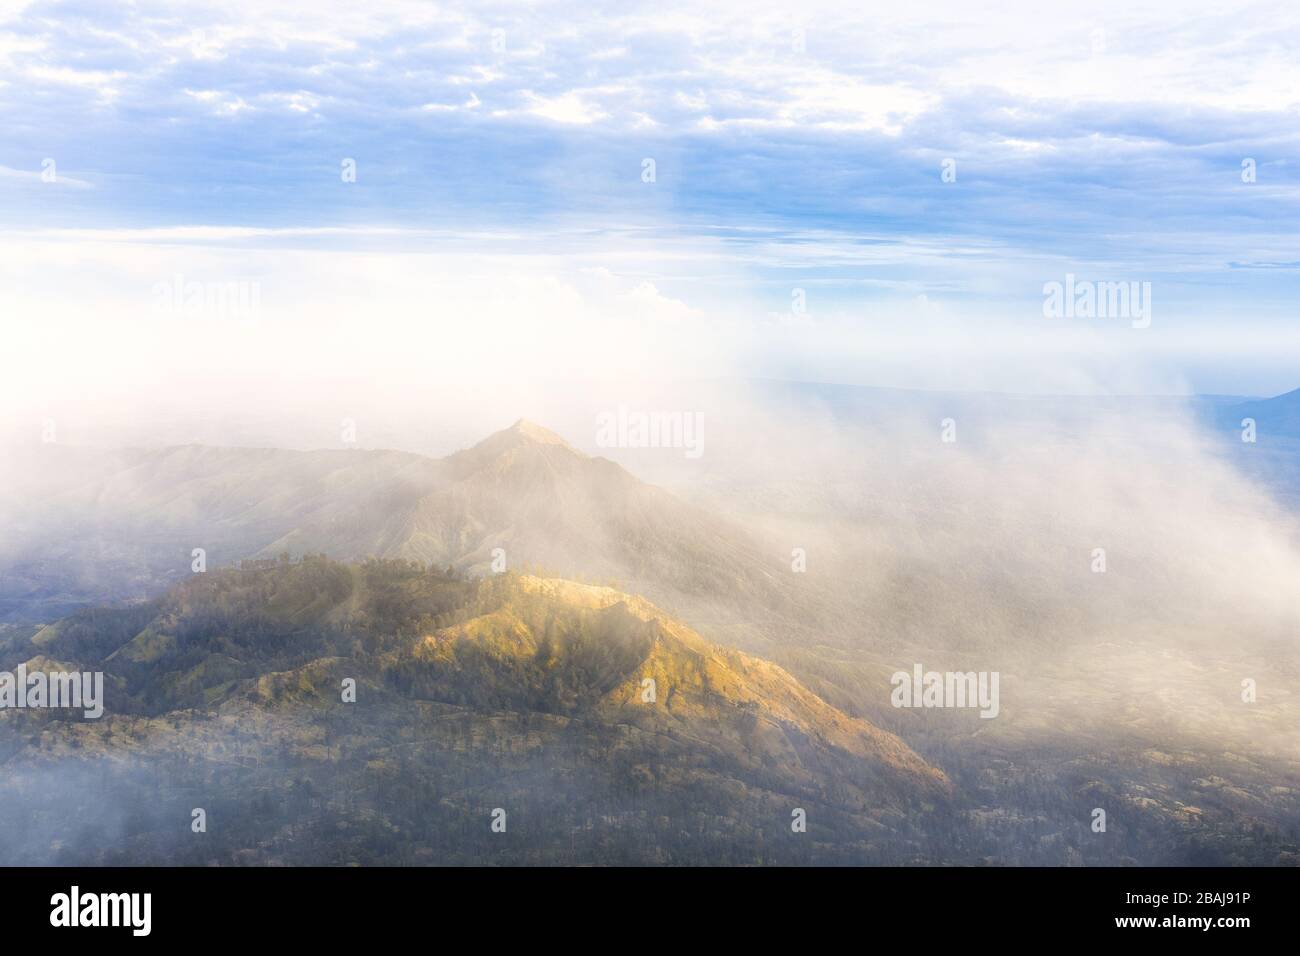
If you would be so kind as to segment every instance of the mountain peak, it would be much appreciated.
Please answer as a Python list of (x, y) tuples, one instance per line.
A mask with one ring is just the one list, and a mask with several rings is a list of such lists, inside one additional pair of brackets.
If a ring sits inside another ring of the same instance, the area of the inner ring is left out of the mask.
[(535, 443), (557, 445), (572, 449), (565, 440), (555, 433), (539, 425), (521, 417), (503, 433), (516, 436)]
[(452, 467), (454, 475), (461, 478), (485, 468), (499, 468), (519, 461), (522, 453), (523, 460), (532, 461), (537, 458), (554, 463), (563, 460), (582, 460), (588, 457), (576, 450), (557, 434), (522, 417), (508, 428), (493, 433), (472, 447), (449, 456), (445, 461)]
[[(936, 798), (951, 793), (950, 781), (893, 734), (834, 708), (773, 662), (710, 643), (688, 625), (639, 596), (611, 588), (557, 578), (522, 575), (497, 586), (498, 607), (427, 636), (406, 653), (411, 673), (427, 668), (422, 685), (427, 698), (451, 703), (463, 699), (465, 681), (484, 710), (507, 711), (523, 706), (551, 713), (571, 714), (580, 711), (589, 719), (696, 742), (721, 757), (773, 767), (841, 767), (840, 778), (861, 789), (865, 799), (900, 800)], [(648, 677), (664, 696), (661, 707), (646, 707), (644, 693)]]

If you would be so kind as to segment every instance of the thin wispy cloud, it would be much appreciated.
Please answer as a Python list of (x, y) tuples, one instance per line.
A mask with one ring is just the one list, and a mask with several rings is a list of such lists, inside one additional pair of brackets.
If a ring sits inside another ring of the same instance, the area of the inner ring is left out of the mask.
[[(1300, 260), (1300, 241), (1287, 225), (1300, 215), (1297, 12), (1287, 4), (1138, 10), (1120, 3), (1043, 10), (1015, 4), (977, 15), (963, 7), (856, 11), (838, 5), (732, 6), (703, 13), (683, 4), (633, 6), (597, 19), (572, 4), (439, 5), (387, 3), (288, 11), (245, 3), (170, 5), (19, 4), (0, 14), (0, 118), (9, 132), (0, 148), (0, 215), (8, 229), (197, 229), (493, 231), (536, 237), (539, 250), (557, 234), (594, 257), (638, 230), (657, 239), (652, 259), (625, 274), (630, 284), (645, 278), (705, 310), (719, 299), (763, 312), (779, 309), (794, 287), (814, 289), (822, 316), (903, 307), (917, 298), (1014, 326), (1036, 322), (1042, 284), (1070, 272), (1154, 282), (1167, 326), (1277, 329), (1290, 320), (1297, 291), (1294, 270), (1242, 267)], [(39, 177), (43, 157), (56, 159), (84, 189), (52, 193)], [(691, 262), (703, 244), (734, 257), (706, 275), (670, 264)], [(355, 162), (355, 182), (341, 182), (340, 163)]]

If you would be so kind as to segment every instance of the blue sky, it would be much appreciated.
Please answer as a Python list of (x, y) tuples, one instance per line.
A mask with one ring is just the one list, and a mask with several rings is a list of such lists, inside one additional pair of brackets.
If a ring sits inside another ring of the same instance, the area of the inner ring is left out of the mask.
[[(1039, 390), (1280, 391), (1297, 385), (1300, 198), (1300, 13), (1292, 3), (1151, 7), (1098, 3), (1042, 11), (1034, 4), (884, 6), (627, 4), (321, 4), (307, 12), (264, 4), (146, 4), (0, 3), (0, 221), (11, 240), (3, 272), (14, 310), (48, 302), (50, 315), (85, 313), (70, 284), (130, 323), (131, 304), (151, 274), (128, 281), (127, 251), (146, 262), (193, 254), (189, 272), (259, 277), (270, 313), (332, 292), (290, 289), (349, 250), (367, 259), (420, 255), (435, 274), (474, 255), (474, 275), (530, 275), (561, 290), (538, 318), (562, 324), (570, 290), (598, 312), (640, 302), (700, 332), (658, 360), (685, 373), (735, 372), (886, 384)], [(1120, 326), (1064, 329), (1044, 324), (1042, 284), (1065, 276), (1152, 282), (1155, 320), (1142, 339)], [(388, 303), (463, 294), (412, 284)], [(808, 312), (791, 315), (792, 290), (804, 289)], [(340, 180), (343, 159), (356, 159), (356, 183)], [(56, 160), (56, 182), (40, 178), (45, 158)], [(1242, 182), (1242, 160), (1255, 160), (1255, 182)], [(655, 182), (642, 182), (644, 159), (654, 158)], [(955, 183), (940, 176), (947, 159), (956, 161)]]

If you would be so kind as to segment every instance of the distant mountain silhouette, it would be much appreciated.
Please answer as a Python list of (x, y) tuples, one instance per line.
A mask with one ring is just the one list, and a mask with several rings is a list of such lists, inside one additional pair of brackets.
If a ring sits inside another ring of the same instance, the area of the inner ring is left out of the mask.
[(47, 620), (84, 604), (146, 597), (191, 573), (192, 551), (200, 547), (212, 568), (244, 558), (314, 553), (352, 561), (366, 556), (406, 558), (484, 574), (497, 556), (510, 569), (531, 568), (621, 584), (679, 608), (699, 601), (749, 608), (777, 610), (788, 600), (776, 580), (783, 563), (741, 528), (641, 481), (608, 459), (588, 457), (540, 426), (522, 420), (466, 450), (440, 460), (395, 451), (301, 451), (193, 446), (94, 453), (48, 446), (29, 465), (28, 488), (10, 504), (9, 523), (16, 529), (0, 547), (0, 614), (11, 620)]

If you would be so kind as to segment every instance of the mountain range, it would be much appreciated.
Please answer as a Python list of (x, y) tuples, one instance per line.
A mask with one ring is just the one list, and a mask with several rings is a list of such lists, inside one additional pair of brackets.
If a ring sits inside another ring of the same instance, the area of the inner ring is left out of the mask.
[(688, 608), (702, 617), (775, 614), (791, 604), (785, 589), (804, 586), (780, 570), (789, 563), (738, 526), (637, 479), (608, 459), (588, 457), (543, 428), (522, 420), (467, 450), (439, 459), (395, 451), (350, 450), (309, 452), (195, 446), (102, 452), (46, 446), (16, 467), (0, 512), (8, 532), (0, 549), (0, 608), (8, 621), (46, 620), (87, 604), (146, 598), (191, 573), (194, 549), (201, 548), (208, 567), (283, 553), (325, 553), (342, 560), (383, 557), (411, 559), (481, 575), (497, 562), (511, 569), (533, 568), (622, 585), (680, 611)]
[[(760, 460), (738, 470), (743, 484), (711, 471), (695, 497), (661, 489), (525, 420), (443, 459), (396, 451), (178, 447), (105, 451), (49, 444), (6, 459), (0, 487), (0, 668), (103, 670), (111, 707), (101, 723), (45, 714), (0, 714), (6, 832), (23, 834), (6, 859), (29, 862), (828, 862), (1207, 863), (1296, 861), (1300, 773), (1288, 687), (1295, 607), (1277, 583), (1288, 577), (1284, 516), (1264, 509), (1240, 470), (1215, 470), (1196, 444), (1116, 411), (1121, 428), (1075, 446), (1034, 426), (980, 443), (977, 417), (961, 412), (964, 446), (945, 447), (929, 421), (905, 441), (895, 432), (837, 430), (832, 437), (872, 453), (850, 461), (818, 430), (731, 429), (730, 436), (763, 435)], [(919, 661), (957, 670), (1000, 670), (1005, 694), (1000, 718), (890, 707), (889, 674)], [(230, 822), (199, 844), (179, 825), (196, 805)], [(517, 841), (494, 841), (482, 821), (496, 808), (527, 824)], [(1208, 438), (1237, 455), (1278, 454), (1277, 440), (1244, 448), (1222, 421)], [(1112, 840), (1090, 839), (1089, 812), (1101, 802), (1116, 811)], [(1240, 675), (1264, 675), (1259, 707), (1238, 706)], [(1104, 577), (1088, 570), (1095, 543), (1107, 543), (1115, 564)], [(791, 842), (790, 814), (804, 809), (811, 839)], [(812, 573), (791, 566), (791, 544), (807, 545)], [(343, 680), (356, 680), (356, 704), (339, 700)], [(86, 820), (74, 841), (56, 824)]]
[[(835, 838), (826, 860), (901, 861), (918, 852), (916, 822), (951, 801), (950, 782), (894, 735), (833, 709), (775, 664), (714, 645), (645, 600), (605, 587), (511, 573), (476, 580), (392, 558), (348, 565), (313, 556), (198, 574), (145, 604), (113, 610), (87, 610), (0, 645), (0, 668), (105, 672), (105, 719), (81, 722), (50, 711), (4, 711), (4, 820), (24, 837), (7, 842), (3, 862), (61, 861), (104, 862), (328, 862), (340, 857), (375, 862), (576, 861), (575, 834), (589, 835), (596, 820), (615, 821), (600, 851), (609, 862), (693, 862), (719, 852), (754, 861), (796, 861), (815, 848), (789, 839), (795, 811), (813, 818), (812, 833)], [(377, 828), (407, 835), (398, 859), (374, 860), (375, 843), (359, 839)], [(75, 843), (45, 832), (51, 801), (82, 823)], [(490, 843), (491, 813), (499, 808), (516, 819), (517, 838)], [(193, 807), (211, 814), (210, 840), (183, 840)], [(150, 809), (130, 826), (104, 817), (134, 802)], [(301, 791), (315, 795), (286, 831), (279, 828)], [(49, 790), (49, 776), (95, 782)], [(472, 829), (475, 836), (447, 849), (448, 835)], [(35, 802), (32, 781), (45, 779)]]

